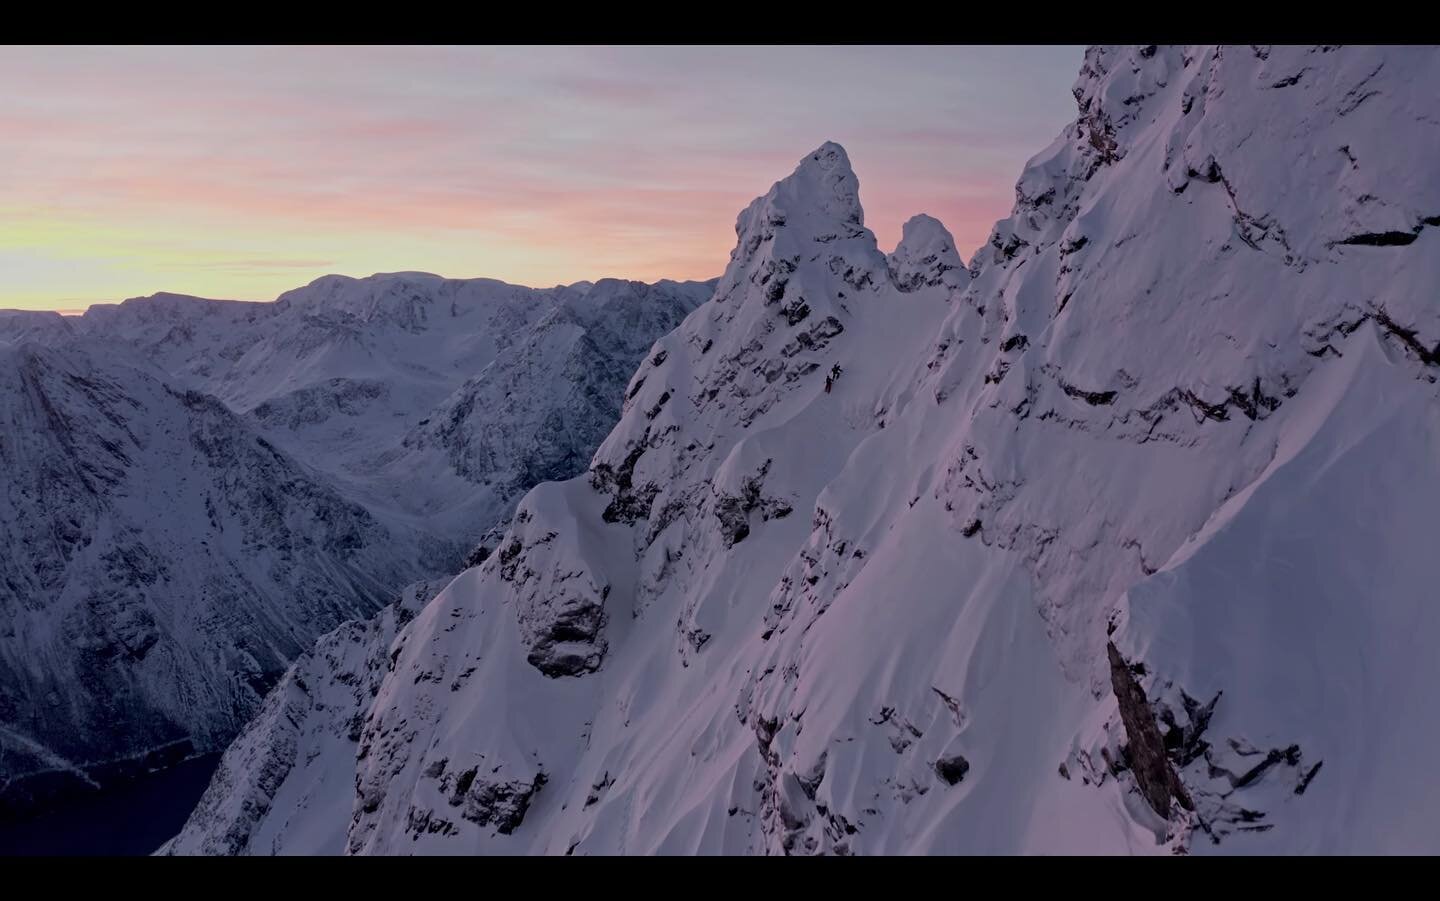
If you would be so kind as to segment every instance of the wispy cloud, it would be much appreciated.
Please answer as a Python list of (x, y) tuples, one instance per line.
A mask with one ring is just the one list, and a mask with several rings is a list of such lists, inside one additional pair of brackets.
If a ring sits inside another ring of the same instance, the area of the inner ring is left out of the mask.
[(70, 306), (65, 297), (111, 297), (165, 290), (220, 296), (270, 297), (324, 271), (414, 269), (550, 284), (604, 276), (700, 278), (718, 274), (729, 254), (735, 214), (824, 139), (845, 143), (859, 174), (868, 223), (884, 243), (894, 243), (904, 220), (921, 209), (944, 220), (967, 250), (982, 243), (991, 224), (1007, 213), (1022, 163), (1052, 139), (1074, 110), (1068, 91), (1080, 58), (1080, 48), (904, 47), (10, 47), (0, 59), (0, 255), (9, 262), (0, 284), (0, 305)]
[(283, 269), (309, 269), (322, 268), (334, 265), (335, 261), (329, 260), (246, 259), (248, 260), (224, 260), (182, 261), (169, 264), (172, 269), (218, 269), (236, 271)]

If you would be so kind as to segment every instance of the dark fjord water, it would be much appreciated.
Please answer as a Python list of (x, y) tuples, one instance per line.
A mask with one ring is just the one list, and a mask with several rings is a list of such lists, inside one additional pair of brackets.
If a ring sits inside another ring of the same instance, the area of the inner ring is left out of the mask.
[(221, 758), (219, 753), (192, 758), (160, 772), (151, 774), (97, 795), (72, 800), (55, 809), (23, 821), (0, 823), (0, 856), (77, 856), (84, 855), (133, 856), (148, 855), (177, 833), (202, 794)]

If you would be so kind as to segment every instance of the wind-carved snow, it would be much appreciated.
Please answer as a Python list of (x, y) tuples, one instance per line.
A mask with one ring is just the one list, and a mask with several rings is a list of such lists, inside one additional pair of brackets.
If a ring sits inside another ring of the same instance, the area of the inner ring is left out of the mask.
[[(316, 851), (304, 831), (344, 832), (346, 853), (1194, 853), (1436, 851), (1431, 814), (1440, 798), (1425, 755), (1440, 727), (1425, 692), (1437, 673), (1428, 514), (1440, 501), (1436, 469), (1440, 176), (1430, 162), (1440, 150), (1439, 53), (1428, 47), (1092, 47), (1075, 88), (1078, 119), (1021, 174), (1015, 207), (963, 272), (938, 266), (949, 238), (921, 219), (887, 258), (864, 227), (856, 179), (841, 148), (827, 143), (739, 216), (736, 249), (712, 299), (654, 345), (629, 384), (622, 417), (581, 478), (535, 487), (489, 556), (456, 578), (401, 632), (356, 746), (353, 796), (264, 817), (307, 824), (265, 852)], [(207, 841), (200, 811), (179, 841)]]

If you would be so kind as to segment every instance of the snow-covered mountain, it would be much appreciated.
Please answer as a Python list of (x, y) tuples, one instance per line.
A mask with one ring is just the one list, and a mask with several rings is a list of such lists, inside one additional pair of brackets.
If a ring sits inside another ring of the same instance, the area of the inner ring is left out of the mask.
[(409, 529), (382, 522), (258, 434), (215, 398), (172, 386), (122, 357), (91, 356), (78, 346), (47, 348), (28, 341), (0, 351), (0, 468), (6, 475), (0, 500), (0, 712), (0, 796), (9, 810), (81, 784), (103, 783), (119, 760), (225, 746), (288, 664), (322, 633), (351, 618), (372, 614), (390, 599), (394, 588), (447, 564), (457, 549)]
[(76, 320), (78, 333), (100, 342), (118, 342), (150, 360), (188, 387), (212, 394), (252, 421), (274, 443), (326, 474), (371, 508), (457, 540), (470, 541), (504, 515), (523, 492), (542, 478), (566, 477), (580, 470), (614, 423), (625, 382), (648, 346), (709, 296), (713, 283), (663, 281), (655, 285), (612, 279), (542, 290), (485, 279), (455, 279), (410, 272), (363, 277), (325, 276), (270, 303), (218, 301), (164, 294), (93, 307)]
[(375, 487), (384, 504), (422, 515), (427, 522), (443, 522), (448, 530), (473, 538), (509, 511), (526, 490), (543, 481), (566, 478), (581, 472), (619, 417), (627, 382), (655, 339), (671, 330), (710, 295), (714, 283), (663, 281), (655, 285), (607, 279), (563, 295), (532, 324), (507, 339), (492, 361), (454, 390), (382, 452), (363, 459), (348, 475)]
[(963, 272), (943, 228), (919, 218), (888, 257), (864, 227), (856, 179), (841, 147), (826, 143), (738, 217), (736, 250), (713, 298), (655, 345), (631, 380), (622, 417), (581, 478), (539, 485), (526, 495), (494, 554), (456, 578), (395, 636), (376, 626), (359, 657), (389, 660), (373, 698), (329, 685), (324, 670), (303, 671), (312, 709), (364, 718), (351, 756), (331, 739), (258, 721), (221, 769), (243, 773), (247, 757), (345, 760), (356, 789), (298, 802), (300, 777), (214, 782), (170, 852), (495, 853), (1383, 852), (1440, 850), (1430, 819), (1440, 796), (1426, 753), (1440, 729), (1427, 689), (1440, 675), (1428, 516), (1440, 503), (1437, 367), (1440, 363), (1440, 99), (1440, 52), (1428, 47), (1150, 47), (1090, 49), (1074, 91), (1079, 116), (1020, 176), (1015, 208)]
[(0, 310), (0, 347), (11, 346), (29, 341), (45, 345), (53, 345), (73, 340), (77, 334), (69, 318), (55, 311)]
[(403, 273), (355, 280), (331, 275), (268, 305), (164, 295), (93, 307), (81, 318), (7, 310), (0, 318), (0, 450), (9, 489), (0, 503), (0, 698), (0, 782), (7, 804), (16, 808), (82, 784), (228, 743), (290, 661), (337, 624), (371, 615), (413, 579), (454, 572), (482, 534), (507, 516), (522, 493), (540, 480), (578, 474), (617, 419), (627, 380), (650, 344), (706, 298), (713, 283), (604, 281), (542, 291), (494, 282)]

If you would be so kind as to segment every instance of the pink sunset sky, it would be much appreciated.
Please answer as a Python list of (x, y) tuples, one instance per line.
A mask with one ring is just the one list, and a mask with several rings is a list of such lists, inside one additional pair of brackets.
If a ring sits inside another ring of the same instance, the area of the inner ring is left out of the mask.
[(0, 55), (0, 307), (69, 310), (161, 291), (264, 301), (324, 274), (416, 270), (545, 286), (603, 277), (701, 279), (720, 275), (729, 256), (737, 213), (826, 139), (844, 144), (859, 177), (867, 222), (888, 250), (906, 218), (923, 211), (944, 221), (967, 258), (1011, 207), (1020, 170), (1074, 115), (1069, 89), (1081, 63), (1082, 47), (915, 46), (691, 47), (11, 47)]

